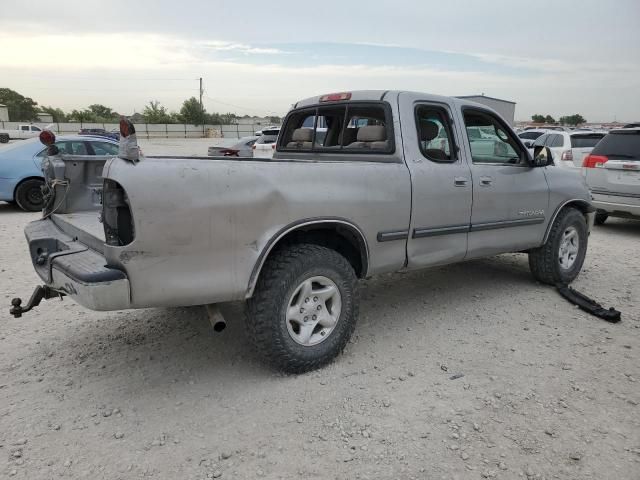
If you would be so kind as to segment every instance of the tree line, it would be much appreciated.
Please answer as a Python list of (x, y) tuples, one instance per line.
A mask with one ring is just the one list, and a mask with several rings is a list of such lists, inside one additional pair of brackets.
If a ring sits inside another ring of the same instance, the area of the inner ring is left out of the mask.
[(586, 123), (586, 119), (579, 114), (570, 115), (560, 117), (557, 122), (552, 116), (548, 115), (534, 114), (531, 118), (533, 122), (537, 123), (554, 124), (559, 123), (563, 125), (576, 126), (580, 124)]
[[(117, 123), (122, 115), (112, 109), (102, 104), (93, 104), (83, 109), (75, 109), (70, 112), (51, 106), (38, 105), (34, 100), (8, 88), (0, 88), (0, 103), (8, 107), (9, 117), (12, 121), (38, 121), (38, 112), (42, 112), (52, 115), (54, 123), (71, 122), (96, 123)], [(250, 115), (239, 116), (231, 112), (226, 113), (208, 112), (203, 108), (201, 109), (199, 102), (194, 96), (184, 101), (179, 112), (170, 112), (156, 100), (150, 100), (141, 113), (133, 114), (132, 119), (136, 122), (163, 124), (188, 124), (201, 125), (205, 124), (222, 125), (236, 124), (240, 118), (250, 118)], [(267, 119), (272, 123), (281, 123), (281, 118), (277, 116), (271, 116)]]

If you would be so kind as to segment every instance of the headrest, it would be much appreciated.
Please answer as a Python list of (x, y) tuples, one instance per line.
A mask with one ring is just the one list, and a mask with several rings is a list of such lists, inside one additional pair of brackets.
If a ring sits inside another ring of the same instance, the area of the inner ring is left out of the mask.
[(386, 128), (381, 125), (375, 125), (373, 126), (364, 126), (359, 129), (357, 135), (357, 141), (362, 142), (367, 142), (382, 141), (386, 140)]
[(420, 123), (420, 141), (430, 141), (437, 137), (439, 130), (438, 126), (435, 122), (427, 120), (422, 120)]
[(292, 142), (308, 142), (312, 141), (313, 135), (313, 130), (309, 128), (298, 128), (293, 131), (292, 138)]

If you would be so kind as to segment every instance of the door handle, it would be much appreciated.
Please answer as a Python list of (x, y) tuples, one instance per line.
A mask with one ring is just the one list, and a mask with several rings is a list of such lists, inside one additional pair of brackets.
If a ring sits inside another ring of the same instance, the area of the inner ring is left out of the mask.
[(463, 177), (455, 177), (454, 180), (454, 185), (457, 187), (463, 187), (467, 185), (468, 183), (468, 179)]
[(492, 177), (488, 177), (484, 176), (486, 177), (480, 177), (480, 185), (483, 186), (491, 186), (493, 181), (493, 179)]

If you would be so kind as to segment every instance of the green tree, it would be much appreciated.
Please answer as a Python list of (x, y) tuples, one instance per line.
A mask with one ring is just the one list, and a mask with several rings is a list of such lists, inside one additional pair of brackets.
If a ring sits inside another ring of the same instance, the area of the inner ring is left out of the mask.
[(579, 114), (575, 114), (573, 115), (560, 117), (559, 122), (566, 125), (572, 126), (576, 126), (581, 124), (586, 123), (586, 119)]
[(90, 110), (86, 109), (82, 110), (73, 109), (69, 116), (69, 120), (79, 122), (90, 123), (94, 123), (99, 121), (95, 113)]
[(538, 123), (544, 123), (545, 121), (545, 115), (535, 114), (531, 116), (533, 122)]
[(53, 122), (66, 122), (68, 118), (67, 114), (63, 110), (59, 108), (55, 108), (50, 106), (42, 106), (40, 109), (42, 112), (50, 114), (53, 118)]
[(160, 124), (164, 123), (174, 123), (174, 119), (171, 114), (168, 113), (165, 107), (161, 105), (159, 101), (152, 100), (144, 109), (142, 114), (143, 114), (146, 123), (152, 123)]
[(281, 124), (282, 122), (282, 118), (279, 116), (268, 116), (266, 117), (269, 122), (273, 124)]
[(22, 96), (21, 94), (8, 88), (0, 88), (0, 104), (6, 105), (8, 109), (9, 119), (12, 121), (32, 121), (37, 120), (37, 102), (33, 101), (31, 98)]
[(552, 124), (556, 123), (556, 121), (552, 116), (548, 115), (546, 115), (544, 122), (548, 124)]
[(110, 108), (100, 104), (94, 104), (89, 106), (87, 110), (94, 114), (96, 121), (108, 122), (110, 121), (119, 120), (119, 113), (115, 112)]
[(192, 97), (187, 100), (185, 100), (181, 108), (180, 113), (181, 117), (185, 123), (196, 125), (202, 125), (206, 121), (205, 114), (205, 109), (200, 107), (198, 100), (194, 97)]

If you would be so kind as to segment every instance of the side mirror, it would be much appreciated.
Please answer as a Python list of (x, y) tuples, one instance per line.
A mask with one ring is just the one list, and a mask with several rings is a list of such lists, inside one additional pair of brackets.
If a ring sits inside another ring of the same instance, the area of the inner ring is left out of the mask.
[(552, 153), (549, 147), (543, 146), (536, 146), (534, 148), (532, 166), (537, 167), (545, 167), (553, 164)]

